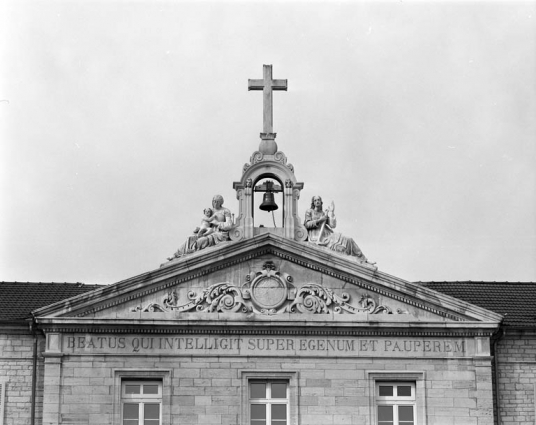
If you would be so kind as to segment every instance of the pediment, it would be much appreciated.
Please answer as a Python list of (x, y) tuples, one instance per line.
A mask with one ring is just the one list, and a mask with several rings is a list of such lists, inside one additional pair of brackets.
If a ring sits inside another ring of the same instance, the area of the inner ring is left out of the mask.
[(474, 324), (496, 326), (502, 317), (497, 314), (418, 285), (389, 275), (351, 257), (337, 254), (311, 244), (291, 240), (272, 234), (264, 234), (251, 239), (224, 244), (169, 263), (158, 269), (38, 310), (34, 313), (40, 323), (78, 323), (101, 321), (110, 324), (122, 322), (145, 324), (212, 324), (254, 325), (265, 323), (287, 325), (300, 323), (307, 325), (324, 323), (336, 326), (409, 326), (442, 326), (447, 324), (459, 326)]

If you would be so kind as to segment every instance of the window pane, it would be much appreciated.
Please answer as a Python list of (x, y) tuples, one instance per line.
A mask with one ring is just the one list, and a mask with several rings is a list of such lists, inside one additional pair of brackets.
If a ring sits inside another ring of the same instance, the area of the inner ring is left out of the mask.
[(379, 386), (379, 396), (393, 396), (393, 386)]
[(266, 384), (264, 383), (251, 383), (250, 388), (250, 398), (266, 398)]
[(266, 405), (262, 404), (252, 404), (251, 407), (251, 414), (250, 416), (252, 420), (260, 420), (258, 419), (265, 420), (266, 418)]
[(159, 419), (153, 420), (154, 419), (146, 420), (148, 419), (144, 420), (144, 425), (160, 425), (160, 423)]
[(160, 406), (159, 404), (145, 404), (144, 407), (144, 418), (146, 421), (149, 420), (159, 420)]
[(414, 411), (413, 406), (399, 406), (398, 414), (399, 416), (399, 421), (404, 423), (407, 424), (413, 424), (414, 418)]
[(125, 385), (125, 394), (140, 394), (140, 385)]
[(251, 425), (266, 425), (266, 420), (251, 420)]
[(288, 396), (286, 395), (287, 389), (287, 384), (283, 383), (273, 383), (271, 387), (272, 392), (271, 393), (271, 398), (285, 398)]
[(125, 403), (123, 406), (123, 418), (126, 419), (136, 419), (136, 421), (139, 417), (139, 404)]
[(397, 386), (397, 395), (400, 397), (404, 396), (405, 397), (411, 397), (411, 386), (405, 386), (399, 385), (401, 386)]
[(283, 404), (273, 404), (272, 407), (272, 419), (275, 420), (285, 420), (286, 418), (287, 406)]
[(384, 424), (392, 424), (393, 422), (393, 406), (378, 406), (378, 419), (379, 423)]
[(143, 393), (146, 394), (158, 394), (158, 385), (143, 385)]
[(139, 425), (139, 423), (138, 419), (124, 419), (123, 421), (123, 425)]

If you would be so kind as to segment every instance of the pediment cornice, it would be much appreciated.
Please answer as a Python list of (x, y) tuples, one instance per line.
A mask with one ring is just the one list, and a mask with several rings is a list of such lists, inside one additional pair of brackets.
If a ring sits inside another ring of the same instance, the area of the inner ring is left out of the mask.
[(402, 321), (395, 321), (386, 317), (369, 320), (365, 316), (358, 322), (341, 320), (341, 316), (333, 315), (326, 317), (297, 320), (295, 316), (288, 315), (281, 317), (274, 316), (253, 322), (244, 314), (232, 317), (228, 314), (219, 314), (207, 316), (192, 315), (174, 319), (156, 319), (153, 315), (150, 319), (140, 320), (95, 319), (83, 318), (38, 318), (39, 327), (46, 333), (77, 333), (118, 334), (123, 333), (195, 335), (288, 335), (315, 336), (322, 335), (368, 337), (386, 336), (407, 337), (489, 337), (497, 330), (497, 324), (493, 322), (410, 323)]
[(500, 315), (410, 282), (405, 281), (354, 260), (349, 256), (339, 255), (312, 244), (298, 242), (272, 234), (264, 234), (251, 239), (235, 242), (230, 242), (198, 252), (190, 256), (167, 263), (158, 269), (37, 310), (34, 315), (40, 317), (50, 316), (55, 317), (68, 316), (85, 317), (103, 310), (109, 309), (138, 298), (164, 291), (214, 272), (268, 255), (335, 278), (369, 292), (385, 296), (409, 306), (421, 309), (453, 321), (483, 321), (500, 322)]

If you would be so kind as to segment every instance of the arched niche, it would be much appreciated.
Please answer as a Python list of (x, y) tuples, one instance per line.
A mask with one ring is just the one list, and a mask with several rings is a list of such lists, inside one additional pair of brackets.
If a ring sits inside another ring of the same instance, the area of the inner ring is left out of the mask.
[[(292, 164), (287, 164), (287, 159), (283, 152), (277, 152), (273, 155), (267, 155), (260, 152), (255, 152), (248, 163), (244, 165), (242, 178), (238, 182), (234, 182), (233, 187), (236, 191), (239, 204), (239, 214), (235, 226), (230, 233), (231, 240), (240, 240), (244, 238), (250, 238), (258, 234), (269, 232), (278, 234), (284, 237), (303, 242), (307, 237), (307, 233), (298, 214), (298, 200), (304, 183), (296, 181)], [(282, 227), (272, 228), (254, 226), (254, 188), (256, 184), (266, 178), (272, 179), (282, 186)]]
[[(261, 227), (274, 229), (284, 227), (284, 209), (285, 199), (283, 191), (284, 185), (278, 178), (270, 173), (259, 176), (258, 181), (253, 181), (252, 185), (253, 189), (253, 193), (251, 197), (252, 205), (252, 212), (254, 227)], [(270, 211), (261, 210), (261, 206), (265, 201), (270, 192), (277, 209)]]

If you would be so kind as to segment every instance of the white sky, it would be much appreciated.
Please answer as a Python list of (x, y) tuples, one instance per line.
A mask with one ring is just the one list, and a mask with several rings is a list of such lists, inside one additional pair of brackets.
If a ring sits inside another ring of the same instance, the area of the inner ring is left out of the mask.
[(274, 78), (288, 79), (289, 91), (274, 93), (274, 124), (278, 145), (294, 166), (297, 179), (306, 183), (299, 203), (302, 220), (313, 194), (335, 202), (339, 231), (353, 237), (371, 260), (377, 261), (380, 270), (408, 280), (536, 281), (536, 2), (321, 2), (39, 1), (0, 1), (0, 280), (110, 283), (158, 268), (196, 226), (215, 193), (223, 194), (227, 207), (238, 215), (238, 204), (231, 184), (240, 178), (244, 164), (259, 145), (262, 122), (262, 93), (247, 91), (247, 78), (262, 78), (262, 64), (273, 64)]

